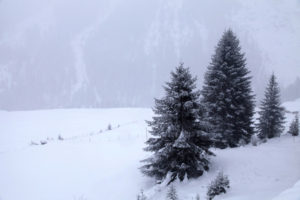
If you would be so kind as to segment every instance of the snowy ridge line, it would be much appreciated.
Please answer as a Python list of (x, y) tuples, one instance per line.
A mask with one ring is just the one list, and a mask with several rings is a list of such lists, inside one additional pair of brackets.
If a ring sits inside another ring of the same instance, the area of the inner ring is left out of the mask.
[(285, 107), (285, 113), (290, 114), (294, 114), (295, 115), (299, 114), (299, 111), (293, 111), (287, 110)]
[[(99, 131), (93, 131), (89, 133), (86, 133), (78, 135), (68, 137), (64, 138), (61, 138), (63, 139), (59, 141), (70, 141), (78, 139), (85, 138), (92, 136), (100, 135), (111, 131), (116, 130), (120, 128), (125, 126), (129, 126), (129, 125), (138, 123), (138, 120), (133, 121), (129, 122), (120, 125), (120, 124), (116, 126), (111, 128), (110, 130), (106, 129), (104, 130), (100, 129)], [(44, 141), (47, 143), (43, 144), (39, 144), (37, 142), (36, 145), (44, 145), (48, 143), (48, 142), (57, 141), (60, 139), (53, 140), (55, 139), (48, 138), (45, 140), (40, 140), (41, 142)], [(31, 146), (34, 146), (35, 144), (31, 144)]]
[(85, 134), (77, 135), (69, 137), (63, 138), (62, 140), (50, 138), (44, 139), (46, 140), (41, 140), (38, 142), (31, 141), (28, 145), (22, 147), (18, 147), (13, 149), (8, 150), (0, 151), (0, 154), (4, 154), (14, 152), (21, 151), (25, 149), (29, 148), (33, 146), (43, 146), (52, 142), (57, 141), (71, 141), (83, 138), (87, 138), (91, 136), (101, 135), (108, 132), (119, 129), (120, 128), (125, 126), (129, 126), (129, 125), (138, 123), (138, 119), (134, 121), (128, 122), (114, 127), (113, 126), (111, 130), (105, 129), (107, 130), (100, 130), (96, 132), (92, 132)]
[(116, 127), (112, 127), (110, 130), (106, 129), (104, 130), (100, 129), (99, 131), (87, 133), (88, 134), (83, 134), (75, 136), (64, 138), (64, 140), (73, 140), (81, 138), (85, 138), (86, 137), (98, 135), (108, 132), (115, 130), (121, 127), (126, 126), (133, 124), (135, 124), (139, 121), (136, 121), (138, 120), (134, 121), (122, 124), (123, 125), (117, 125)]

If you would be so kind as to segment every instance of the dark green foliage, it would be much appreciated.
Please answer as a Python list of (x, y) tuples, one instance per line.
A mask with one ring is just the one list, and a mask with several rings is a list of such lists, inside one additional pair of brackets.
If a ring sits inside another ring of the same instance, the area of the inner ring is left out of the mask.
[(274, 74), (272, 74), (268, 85), (265, 92), (265, 97), (261, 103), (257, 128), (258, 130), (258, 137), (263, 140), (268, 139), (266, 138), (271, 138), (280, 136), (280, 135), (284, 129), (284, 110), (282, 106), (281, 108), (280, 97), (280, 93), (278, 83), (276, 82), (276, 78)]
[(163, 180), (169, 172), (170, 174), (170, 183), (177, 178), (182, 181), (186, 175), (187, 178), (195, 178), (201, 176), (205, 170), (209, 170), (209, 163), (208, 156), (213, 154), (208, 150), (211, 145), (210, 139), (206, 131), (208, 129), (207, 124), (203, 119), (203, 108), (199, 103), (199, 98), (200, 92), (195, 90), (196, 86), (195, 83), (196, 79), (191, 76), (188, 68), (184, 68), (182, 63), (175, 71), (171, 73), (171, 81), (167, 83), (164, 88), (166, 92), (166, 96), (161, 99), (156, 99), (155, 104), (153, 121), (147, 122), (151, 128), (150, 132), (152, 136), (146, 143), (148, 145), (144, 150), (154, 152), (154, 156), (142, 161), (146, 163), (141, 169), (143, 173), (149, 176), (154, 177), (158, 180)]
[(207, 194), (207, 198), (208, 200), (212, 200), (214, 197), (223, 193), (226, 193), (227, 189), (231, 188), (230, 187), (229, 185), (230, 183), (228, 177), (224, 175), (220, 172), (217, 176), (215, 180), (212, 181), (208, 188)]
[(246, 61), (239, 45), (239, 41), (232, 31), (228, 29), (223, 35), (217, 46), (215, 54), (213, 56), (207, 72), (205, 76), (205, 80), (202, 92), (203, 96), (202, 101), (207, 110), (209, 120), (213, 127), (210, 131), (215, 142), (215, 146), (221, 148), (232, 147), (236, 147), (240, 145), (249, 143), (254, 131), (252, 125), (254, 110), (254, 95), (252, 94), (251, 83), (248, 69), (246, 67)]
[(293, 136), (298, 136), (299, 134), (299, 118), (297, 113), (295, 117), (295, 118), (292, 122), (289, 129), (288, 133), (292, 135)]

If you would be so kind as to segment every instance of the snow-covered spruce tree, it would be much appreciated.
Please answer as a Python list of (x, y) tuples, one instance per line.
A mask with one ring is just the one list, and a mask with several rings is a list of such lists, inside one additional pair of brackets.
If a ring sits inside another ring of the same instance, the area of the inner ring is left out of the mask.
[(238, 39), (230, 29), (225, 31), (217, 46), (211, 62), (205, 75), (204, 85), (202, 91), (203, 96), (201, 100), (205, 106), (209, 120), (213, 127), (210, 131), (214, 141), (214, 146), (219, 148), (236, 147), (243, 143), (244, 144), (248, 144), (254, 132), (252, 123), (254, 111), (254, 96), (251, 88), (250, 73), (246, 66), (246, 61), (240, 47)]
[(212, 200), (215, 196), (220, 195), (222, 193), (226, 193), (227, 189), (231, 188), (230, 187), (230, 183), (228, 178), (229, 177), (225, 176), (221, 171), (217, 176), (210, 184), (208, 188), (207, 194), (207, 198), (208, 200)]
[(297, 113), (295, 117), (295, 118), (292, 122), (289, 128), (289, 129), (288, 133), (292, 135), (293, 136), (298, 136), (299, 134), (299, 118)]
[(210, 139), (207, 133), (207, 124), (203, 118), (203, 109), (199, 102), (199, 98), (200, 92), (196, 90), (195, 78), (190, 74), (189, 69), (180, 64), (180, 66), (176, 68), (175, 72), (171, 72), (171, 81), (167, 83), (165, 87), (166, 96), (161, 99), (155, 99), (155, 107), (153, 110), (155, 114), (152, 121), (147, 122), (151, 128), (150, 132), (152, 136), (146, 143), (148, 145), (144, 150), (154, 152), (154, 155), (149, 158), (142, 161), (147, 164), (141, 167), (142, 172), (149, 176), (154, 177), (160, 182), (169, 175), (168, 185), (177, 178), (182, 181), (186, 175), (187, 178), (195, 178), (201, 176), (205, 170), (209, 170), (209, 161), (208, 156), (214, 154), (209, 149), (211, 145)]
[(272, 74), (265, 92), (265, 96), (261, 103), (257, 127), (258, 133), (258, 137), (263, 140), (267, 140), (265, 139), (270, 138), (281, 136), (280, 135), (284, 129), (284, 110), (282, 106), (281, 108), (280, 98), (280, 94), (279, 87), (274, 74)]

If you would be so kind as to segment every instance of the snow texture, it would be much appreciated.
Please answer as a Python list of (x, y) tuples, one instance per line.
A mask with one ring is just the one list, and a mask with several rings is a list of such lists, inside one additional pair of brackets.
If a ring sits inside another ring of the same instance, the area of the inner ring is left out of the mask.
[[(154, 113), (149, 109), (122, 109), (85, 109), (26, 111), (10, 112), (0, 110), (0, 198), (4, 200), (49, 200), (84, 199), (88, 200), (105, 199), (115, 200), (126, 199), (135, 199), (142, 189), (149, 200), (164, 200), (168, 189), (165, 185), (155, 185), (155, 181), (142, 175), (138, 169), (141, 165), (140, 160), (148, 157), (149, 153), (143, 151), (144, 143), (148, 139), (146, 120), (150, 120)], [(300, 137), (293, 137), (288, 134), (278, 138), (271, 139), (266, 143), (255, 146), (250, 145), (233, 149), (214, 150), (216, 157), (212, 157), (212, 168), (198, 179), (173, 183), (177, 190), (179, 199), (193, 199), (198, 193), (201, 199), (205, 199), (208, 185), (216, 176), (219, 171), (223, 171), (230, 180), (231, 187), (226, 194), (215, 198), (221, 200), (298, 200), (300, 173)], [(300, 100), (283, 104), (289, 111), (300, 111)], [(294, 114), (287, 113), (287, 125), (294, 119)], [(40, 140), (46, 140), (47, 144), (39, 146)], [(112, 125), (112, 131), (106, 131), (108, 124)], [(57, 140), (59, 134), (65, 140)], [(30, 145), (31, 141), (36, 142), (38, 145)]]

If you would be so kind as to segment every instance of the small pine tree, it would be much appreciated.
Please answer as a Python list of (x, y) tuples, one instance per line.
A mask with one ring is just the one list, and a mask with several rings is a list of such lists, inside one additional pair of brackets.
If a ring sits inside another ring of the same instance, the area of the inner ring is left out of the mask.
[(295, 118), (292, 122), (289, 128), (289, 129), (288, 133), (292, 135), (293, 136), (298, 136), (299, 134), (299, 118), (297, 113), (295, 117)]
[(246, 66), (246, 60), (241, 50), (238, 39), (231, 30), (226, 30), (223, 35), (217, 46), (216, 51), (205, 75), (204, 85), (202, 91), (203, 96), (202, 101), (206, 108), (210, 123), (213, 125), (211, 132), (215, 142), (215, 146), (221, 148), (232, 147), (236, 147), (242, 144), (248, 144), (254, 132), (252, 125), (254, 110), (254, 95), (252, 94), (250, 73)]
[(155, 100), (156, 105), (153, 110), (155, 114), (152, 121), (147, 122), (151, 128), (150, 132), (153, 137), (148, 139), (147, 143), (146, 151), (154, 152), (153, 156), (142, 161), (148, 164), (141, 167), (142, 172), (148, 176), (155, 177), (158, 181), (162, 181), (170, 172), (170, 179), (169, 184), (177, 178), (181, 181), (185, 178), (195, 178), (201, 176), (203, 172), (209, 169), (209, 161), (208, 156), (214, 154), (209, 149), (211, 145), (210, 139), (207, 133), (207, 124), (203, 118), (203, 109), (199, 102), (200, 91), (195, 91), (196, 86), (195, 82), (197, 78), (192, 78), (188, 68), (184, 68), (182, 63), (175, 71), (171, 73), (171, 81), (165, 85), (166, 95), (164, 98)]
[(196, 196), (196, 200), (200, 200), (200, 197), (198, 193)]
[(64, 138), (60, 135), (58, 135), (58, 140), (64, 140)]
[(144, 194), (143, 189), (142, 191), (141, 189), (140, 194), (137, 195), (137, 200), (147, 200), (147, 198)]
[(260, 108), (258, 122), (257, 126), (258, 132), (258, 137), (263, 140), (265, 140), (268, 138), (278, 137), (284, 129), (284, 110), (282, 106), (281, 108), (280, 98), (280, 94), (279, 87), (274, 74), (272, 74), (267, 88), (266, 89), (265, 93), (265, 97), (262, 102)]
[(108, 124), (107, 130), (112, 130), (112, 128), (111, 124)]
[(208, 200), (212, 200), (214, 197), (223, 193), (226, 193), (226, 190), (230, 188), (230, 183), (228, 178), (229, 177), (225, 176), (221, 171), (217, 176), (211, 183), (208, 188), (207, 194), (207, 198)]
[(167, 195), (167, 200), (178, 200), (178, 197), (176, 189), (173, 185), (170, 185)]

